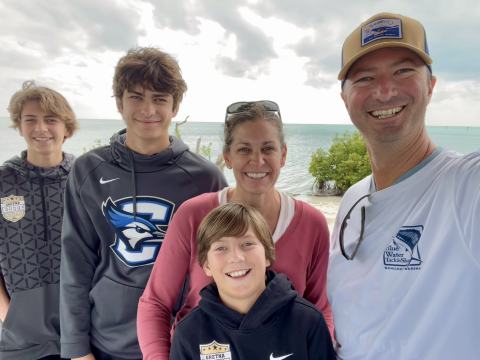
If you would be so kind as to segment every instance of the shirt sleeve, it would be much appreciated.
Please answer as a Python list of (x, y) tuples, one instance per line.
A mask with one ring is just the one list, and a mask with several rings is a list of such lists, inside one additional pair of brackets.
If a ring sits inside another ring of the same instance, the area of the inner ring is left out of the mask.
[(465, 163), (460, 166), (457, 172), (454, 184), (455, 210), (456, 220), (463, 234), (465, 245), (471, 254), (478, 267), (480, 268), (480, 152), (467, 155)]
[(60, 318), (61, 340), (61, 358), (75, 358), (85, 356), (90, 353), (90, 304), (89, 295), (92, 285), (92, 281), (99, 258), (98, 252), (100, 241), (89, 215), (81, 199), (75, 176), (75, 165), (67, 181), (65, 192), (65, 205), (63, 219), (60, 276)]
[(140, 346), (145, 360), (161, 359), (168, 360), (170, 349), (170, 336), (171, 314), (181, 288), (189, 270), (191, 251), (190, 242), (185, 240), (180, 230), (180, 220), (184, 219), (180, 208), (174, 216), (168, 229), (158, 257), (155, 263), (144, 293), (139, 302), (137, 321), (137, 329)]
[(327, 222), (323, 214), (319, 213), (319, 214), (314, 225), (317, 229), (316, 234), (317, 238), (315, 242), (314, 241), (313, 253), (311, 257), (312, 261), (307, 275), (305, 291), (303, 295), (304, 298), (315, 305), (320, 310), (321, 310), (329, 329), (332, 339), (334, 338), (334, 326), (331, 306), (328, 300), (326, 290), (327, 276), (327, 272), (329, 256), (329, 231)]

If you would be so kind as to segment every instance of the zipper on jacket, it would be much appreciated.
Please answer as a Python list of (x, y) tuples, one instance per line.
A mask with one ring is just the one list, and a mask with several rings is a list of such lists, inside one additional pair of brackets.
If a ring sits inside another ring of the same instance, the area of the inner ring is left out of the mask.
[(48, 223), (47, 219), (46, 206), (44, 190), (44, 185), (43, 176), (42, 178), (38, 172), (37, 171), (37, 176), (38, 174), (40, 180), (40, 184), (41, 196), (43, 213), (44, 227), (44, 241), (47, 242), (48, 240), (48, 226), (47, 228)]

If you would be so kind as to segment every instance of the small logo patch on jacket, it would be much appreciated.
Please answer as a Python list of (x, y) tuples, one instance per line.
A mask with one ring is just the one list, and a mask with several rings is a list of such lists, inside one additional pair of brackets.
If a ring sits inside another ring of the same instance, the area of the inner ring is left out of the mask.
[(228, 360), (232, 360), (230, 349), (230, 344), (223, 344), (217, 343), (215, 340), (209, 344), (204, 345), (200, 345), (200, 360), (212, 360), (217, 359)]
[(384, 252), (384, 261), (385, 269), (392, 270), (399, 270), (403, 269), (408, 270), (420, 270), (423, 262), (421, 258), (418, 245), (423, 231), (423, 226), (419, 225), (420, 226), (403, 226), (386, 249)]
[(5, 198), (1, 198), (1, 212), (3, 216), (7, 221), (16, 222), (23, 218), (25, 214), (25, 205), (24, 196), (19, 196), (11, 195)]

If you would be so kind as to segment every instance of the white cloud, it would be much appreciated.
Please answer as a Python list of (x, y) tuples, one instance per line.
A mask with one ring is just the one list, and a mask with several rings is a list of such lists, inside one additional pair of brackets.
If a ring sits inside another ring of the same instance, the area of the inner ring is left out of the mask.
[(476, 60), (480, 47), (480, 6), (476, 1), (464, 0), (453, 6), (449, 3), (430, 0), (420, 3), (413, 0), (397, 1), (388, 0), (352, 1), (339, 3), (304, 0), (290, 1), (270, 0), (254, 1), (250, 0), (202, 1), (178, 0), (173, 2), (141, 1), (134, 0), (76, 1), (64, 2), (53, 0), (48, 2), (0, 0), (0, 19), (3, 28), (0, 39), (0, 116), (5, 116), (9, 97), (28, 79), (35, 79), (63, 93), (72, 104), (78, 116), (86, 118), (119, 118), (112, 95), (111, 84), (115, 64), (127, 49), (136, 46), (160, 46), (178, 59), (189, 89), (178, 116), (179, 121), (190, 114), (190, 121), (223, 121), (226, 106), (234, 101), (268, 99), (279, 102), (285, 123), (350, 123), (339, 94), (340, 85), (336, 78), (340, 65), (340, 52), (344, 38), (358, 25), (376, 12), (387, 10), (415, 17), (424, 23), (438, 81), (427, 116), (427, 124), (478, 126), (480, 78), (480, 63)]

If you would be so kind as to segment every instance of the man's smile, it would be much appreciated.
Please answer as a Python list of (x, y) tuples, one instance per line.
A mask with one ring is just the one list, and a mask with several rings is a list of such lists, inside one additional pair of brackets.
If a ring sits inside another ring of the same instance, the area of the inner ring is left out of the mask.
[(368, 113), (379, 119), (382, 119), (391, 117), (397, 114), (402, 111), (405, 107), (406, 106), (401, 106), (397, 107), (383, 110), (375, 110)]

